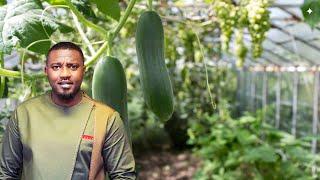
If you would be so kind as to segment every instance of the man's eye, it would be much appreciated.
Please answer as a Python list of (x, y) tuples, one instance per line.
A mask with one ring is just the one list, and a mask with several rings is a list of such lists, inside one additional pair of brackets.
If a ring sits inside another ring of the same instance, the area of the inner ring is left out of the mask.
[(59, 70), (60, 68), (60, 66), (52, 66), (52, 69), (55, 70)]
[(71, 70), (77, 70), (78, 66), (76, 65), (72, 65), (70, 66)]

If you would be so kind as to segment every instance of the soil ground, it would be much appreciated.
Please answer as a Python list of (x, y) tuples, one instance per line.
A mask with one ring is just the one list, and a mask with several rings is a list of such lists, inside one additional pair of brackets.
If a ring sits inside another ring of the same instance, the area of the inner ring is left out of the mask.
[(151, 151), (153, 152), (147, 152), (142, 154), (136, 155), (135, 159), (136, 161), (138, 175), (138, 179), (143, 180), (187, 180), (192, 179), (193, 175), (199, 166), (200, 162), (198, 158), (194, 157), (190, 151), (175, 152), (166, 150), (166, 151), (157, 152)]

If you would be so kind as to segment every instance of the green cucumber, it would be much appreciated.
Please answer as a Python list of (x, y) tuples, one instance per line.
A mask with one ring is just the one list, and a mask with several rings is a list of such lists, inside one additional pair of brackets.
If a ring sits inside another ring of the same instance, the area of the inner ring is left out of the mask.
[(86, 81), (84, 80), (81, 85), (81, 90), (82, 90), (90, 97), (92, 97), (92, 89), (91, 91), (92, 87), (89, 81)]
[(128, 122), (127, 101), (127, 89), (126, 78), (124, 70), (119, 60), (113, 57), (108, 56), (99, 60), (95, 67), (93, 75), (92, 89), (92, 93), (93, 99), (97, 100), (109, 106), (117, 111), (120, 115), (123, 121), (127, 131), (130, 137)]
[(138, 59), (139, 68), (140, 74), (140, 80), (142, 87), (145, 100), (148, 106), (157, 117), (164, 121), (168, 120), (171, 116), (174, 110), (173, 93), (172, 87), (168, 71), (165, 64), (164, 53), (164, 35), (163, 28), (161, 20), (159, 16), (156, 12), (152, 11), (145, 11), (140, 17), (137, 25), (136, 36), (136, 48)]

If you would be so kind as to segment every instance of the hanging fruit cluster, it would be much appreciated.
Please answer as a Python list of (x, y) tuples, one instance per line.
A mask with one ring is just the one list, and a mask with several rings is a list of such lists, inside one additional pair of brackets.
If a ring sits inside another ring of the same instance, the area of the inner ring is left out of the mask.
[(242, 67), (245, 60), (246, 55), (248, 50), (243, 41), (243, 29), (237, 29), (235, 32), (235, 54), (237, 57), (238, 58), (236, 64), (238, 67)]
[(231, 2), (230, 0), (226, 0), (224, 1), (215, 1), (213, 7), (214, 11), (216, 12), (217, 20), (220, 26), (221, 32), (221, 47), (223, 51), (228, 51), (229, 47), (229, 43), (231, 39), (236, 21), (236, 11), (235, 7)]
[(260, 57), (262, 53), (262, 44), (265, 38), (266, 33), (269, 29), (270, 27), (269, 18), (269, 11), (266, 9), (270, 6), (268, 0), (250, 0), (250, 2), (246, 7), (246, 8), (248, 12), (248, 18), (249, 24), (248, 28), (251, 36), (253, 57), (256, 58)]
[(234, 53), (237, 58), (237, 65), (242, 66), (244, 62), (247, 53), (247, 49), (243, 41), (243, 32), (246, 27), (250, 33), (251, 39), (251, 46), (252, 56), (256, 58), (260, 57), (263, 49), (262, 44), (265, 38), (266, 34), (270, 27), (269, 18), (270, 20), (270, 13), (267, 9), (271, 4), (266, 0), (241, 0), (236, 4), (230, 0), (213, 0), (213, 9), (216, 15), (217, 20), (220, 26), (221, 32), (221, 46), (223, 51), (229, 51), (229, 44), (233, 33), (235, 32), (235, 44)]

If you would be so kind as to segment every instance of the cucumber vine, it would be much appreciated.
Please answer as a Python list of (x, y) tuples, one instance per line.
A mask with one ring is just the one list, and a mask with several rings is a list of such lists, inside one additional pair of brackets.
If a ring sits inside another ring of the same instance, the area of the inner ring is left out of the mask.
[[(0, 78), (0, 98), (2, 98), (4, 93), (5, 85), (5, 78), (6, 77), (2, 76)], [(4, 67), (4, 59), (3, 54), (4, 53), (0, 52), (0, 68)]]
[[(68, 0), (65, 1), (67, 5), (56, 5), (50, 6), (43, 10), (42, 15), (43, 15), (45, 11), (49, 8), (54, 7), (68, 8), (72, 11), (79, 21), (88, 27), (92, 28), (93, 29), (102, 35), (104, 43), (91, 58), (84, 63), (87, 68), (93, 65), (112, 43), (112, 42), (119, 32), (124, 25), (130, 14), (136, 2), (136, 0), (130, 0), (130, 1), (127, 8), (126, 9), (124, 14), (120, 20), (117, 26), (110, 32), (107, 31), (102, 27), (93, 23), (85, 18), (76, 8), (71, 2), (72, 1)], [(24, 61), (22, 60), (22, 67), (20, 71), (15, 71), (4, 69), (4, 67), (0, 65), (0, 72), (1, 78), (4, 77), (21, 78), (23, 83), (25, 79), (30, 80), (34, 80), (38, 78), (42, 78), (46, 76), (43, 73), (39, 74), (27, 75), (23, 73), (23, 65)], [(27, 49), (36, 43), (40, 42), (41, 41), (50, 41), (50, 39), (46, 39), (42, 40), (36, 41), (30, 44), (24, 51), (22, 59), (23, 59), (24, 59), (24, 55)], [(111, 47), (108, 48), (111, 49)]]

